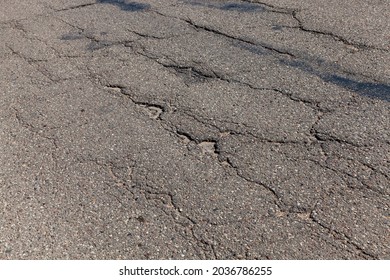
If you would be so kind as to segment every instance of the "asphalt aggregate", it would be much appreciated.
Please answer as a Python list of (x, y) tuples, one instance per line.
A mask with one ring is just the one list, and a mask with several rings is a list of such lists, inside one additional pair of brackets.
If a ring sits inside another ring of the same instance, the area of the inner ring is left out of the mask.
[(186, 0), (26, 0), (22, 1), (0, 0), (0, 259), (390, 259), (390, 2), (386, 0), (299, 0), (224, 1)]

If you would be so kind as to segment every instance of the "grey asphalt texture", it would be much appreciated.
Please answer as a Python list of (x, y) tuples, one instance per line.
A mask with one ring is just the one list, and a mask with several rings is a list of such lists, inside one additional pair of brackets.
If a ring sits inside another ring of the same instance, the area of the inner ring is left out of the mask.
[(390, 2), (385, 0), (348, 0), (344, 1), (296, 0), (227, 1), (171, 0), (128, 1), (124, 0), (1, 0), (0, 16), (0, 259), (390, 259)]

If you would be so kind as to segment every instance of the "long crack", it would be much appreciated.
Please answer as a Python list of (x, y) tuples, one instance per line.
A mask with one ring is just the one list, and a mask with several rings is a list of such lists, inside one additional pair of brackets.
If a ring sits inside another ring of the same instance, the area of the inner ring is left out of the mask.
[(350, 237), (344, 233), (340, 232), (333, 228), (326, 225), (317, 219), (314, 214), (315, 212), (315, 208), (310, 214), (309, 219), (310, 217), (310, 220), (318, 225), (322, 228), (326, 230), (334, 236), (339, 236), (343, 239), (350, 245), (352, 246), (365, 257), (369, 259), (378, 259), (378, 256), (372, 254), (368, 252), (358, 244), (356, 242), (352, 241), (351, 237)]
[(82, 8), (100, 4), (95, 1), (91, 3), (86, 3), (78, 5), (68, 7), (60, 9), (56, 9), (52, 7), (51, 8), (56, 12), (60, 12), (73, 10)]
[(377, 50), (388, 51), (388, 50), (360, 43), (354, 42), (351, 41), (339, 35), (333, 33), (329, 31), (320, 31), (312, 29), (310, 29), (304, 26), (303, 22), (299, 19), (297, 11), (293, 11), (291, 14), (294, 19), (298, 22), (298, 29), (304, 32), (307, 32), (316, 35), (325, 36), (333, 38), (335, 41), (339, 41), (345, 44), (345, 45), (352, 46), (359, 49), (364, 50), (372, 49)]
[(280, 55), (286, 55), (290, 57), (290, 58), (294, 58), (296, 56), (295, 55), (285, 50), (281, 50), (273, 47), (269, 45), (262, 44), (258, 44), (248, 40), (228, 34), (226, 33), (213, 28), (197, 24), (191, 20), (189, 19), (182, 19), (190, 25), (198, 29), (200, 29), (218, 35), (234, 40), (244, 43), (246, 43), (254, 46), (261, 47), (265, 49), (276, 53)]

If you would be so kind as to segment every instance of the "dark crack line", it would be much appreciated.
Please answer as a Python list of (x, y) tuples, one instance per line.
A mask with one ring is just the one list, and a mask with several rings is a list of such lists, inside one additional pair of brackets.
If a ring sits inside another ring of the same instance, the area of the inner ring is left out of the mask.
[(293, 11), (291, 14), (294, 19), (298, 22), (298, 29), (304, 32), (306, 32), (317, 35), (323, 36), (327, 36), (332, 38), (336, 41), (340, 41), (346, 45), (355, 47), (362, 50), (366, 50), (371, 49), (383, 51), (388, 51), (388, 50), (360, 43), (353, 42), (339, 35), (335, 34), (331, 32), (321, 31), (310, 29), (304, 26), (303, 22), (299, 19), (297, 15), (298, 11)]
[(390, 174), (388, 174), (380, 170), (376, 167), (372, 165), (359, 160), (356, 161), (358, 162), (364, 166), (371, 170), (371, 172), (380, 174), (387, 178), (388, 179), (390, 179)]
[(102, 85), (106, 88), (115, 90), (123, 96), (124, 96), (128, 99), (134, 104), (138, 106), (149, 108), (156, 108), (160, 110), (158, 116), (153, 118), (153, 119), (158, 121), (162, 128), (174, 136), (180, 138), (185, 137), (191, 141), (198, 143), (205, 141), (215, 141), (214, 139), (210, 140), (208, 139), (204, 140), (204, 139), (200, 140), (196, 139), (190, 134), (186, 132), (179, 129), (169, 121), (164, 120), (161, 118), (162, 114), (169, 113), (167, 107), (162, 105), (150, 102), (140, 101), (136, 101), (130, 94), (125, 86), (115, 84), (106, 84)]
[(294, 95), (294, 93), (284, 90), (276, 88), (268, 88), (270, 89), (265, 88), (265, 89), (253, 87), (253, 89), (264, 90), (270, 90), (278, 92), (285, 96), (286, 96), (293, 101), (301, 103), (309, 107), (314, 110), (321, 112), (328, 112), (329, 110), (322, 108), (321, 107), (319, 102), (312, 101), (302, 98), (301, 98), (298, 96)]
[(144, 51), (138, 51), (137, 54), (141, 55), (159, 64), (168, 69), (172, 69), (178, 73), (185, 73), (187, 71), (196, 77), (200, 77), (205, 80), (212, 79), (217, 79), (229, 83), (234, 83), (239, 85), (248, 87), (253, 90), (260, 91), (266, 91), (264, 90), (273, 91), (279, 93), (287, 97), (293, 101), (307, 106), (314, 110), (323, 111), (328, 111), (320, 107), (319, 103), (306, 100), (284, 90), (279, 89), (275, 88), (257, 87), (252, 85), (252, 84), (234, 79), (228, 78), (216, 73), (214, 70), (210, 69), (205, 70), (200, 68), (200, 69), (193, 65), (179, 65), (172, 59), (168, 57), (165, 58), (173, 62), (171, 63), (165, 63), (160, 61), (158, 57), (152, 54), (149, 54)]
[[(39, 41), (45, 45), (54, 52), (57, 57), (59, 56), (58, 50), (53, 47), (46, 41), (36, 36), (33, 35), (35, 34), (32, 34), (33, 36), (30, 35), (28, 31), (23, 28), (21, 23), (19, 22), (21, 21), (15, 21), (15, 23), (9, 27), (12, 29), (15, 29), (21, 31), (26, 39)], [(46, 60), (34, 60), (30, 59), (35, 62), (44, 61), (48, 61)]]
[(20, 115), (19, 110), (14, 107), (12, 107), (15, 113), (15, 117), (19, 124), (35, 135), (36, 135), (50, 141), (53, 145), (55, 149), (58, 149), (58, 140), (55, 138), (46, 136), (39, 132), (40, 130), (27, 122), (26, 123)]
[[(246, 181), (263, 187), (270, 191), (276, 199), (276, 204), (280, 207), (285, 208), (289, 205), (285, 205), (276, 192), (273, 188), (261, 182), (247, 178), (236, 168), (228, 158), (227, 163), (235, 170), (237, 175)], [(223, 79), (223, 78), (203, 72), (198, 70), (192, 66), (180, 66), (173, 64), (168, 64), (159, 62), (156, 57), (151, 57), (151, 55), (141, 54), (151, 59), (152, 59), (161, 65), (167, 68), (173, 68), (175, 71), (180, 70), (189, 70), (194, 72), (198, 75), (205, 77), (203, 78), (211, 79), (216, 78)], [(371, 255), (363, 250), (363, 249), (349, 239), (348, 236), (342, 234), (334, 230), (333, 232), (344, 237), (350, 245), (352, 245), (363, 254), (372, 258), (375, 258), (375, 256)], [(123, 92), (125, 88), (117, 85), (108, 85), (108, 87), (116, 88), (120, 89), (121, 93), (131, 98), (128, 93)], [(176, 130), (176, 134), (182, 134), (189, 138), (192, 141), (198, 141), (188, 133), (182, 132), (178, 133)], [(212, 246), (211, 247), (216, 258), (215, 250), (212, 245), (213, 244), (208, 243), (203, 240), (195, 239), (203, 243), (208, 247)], [(151, 104), (146, 102), (138, 102), (132, 99), (132, 101), (138, 105), (155, 106), (155, 104)], [(313, 128), (313, 132), (319, 142), (323, 142), (323, 140), (319, 137), (317, 132)], [(312, 220), (325, 229), (331, 231), (330, 229), (314, 220)], [(333, 139), (338, 142), (343, 143), (344, 141), (337, 139)], [(180, 212), (177, 208), (177, 206), (173, 206), (173, 208)], [(286, 95), (287, 93), (276, 90), (281, 93)], [(320, 120), (320, 116), (316, 122), (316, 123)], [(330, 168), (334, 172), (338, 171)], [(352, 145), (354, 144), (352, 143), (345, 142)], [(324, 168), (328, 168), (330, 167), (322, 166)], [(191, 220), (192, 224), (195, 221)], [(281, 202), (283, 205), (279, 206)], [(232, 39), (236, 39), (233, 36)], [(247, 86), (254, 87), (249, 85)], [(232, 81), (228, 80), (230, 82)]]
[(192, 66), (181, 66), (173, 64), (167, 64), (157, 61), (159, 60), (153, 60), (155, 61), (161, 65), (169, 69), (172, 69), (179, 73), (186, 72), (184, 71), (189, 71), (195, 75), (196, 76), (203, 77), (201, 78), (207, 79), (211, 78), (211, 79), (215, 78), (219, 78), (216, 74), (213, 75), (205, 72)]
[[(39, 66), (37, 66), (33, 63), (40, 62), (42, 61), (40, 61), (34, 60), (30, 58), (24, 56), (22, 53), (18, 52), (11, 47), (7, 45), (7, 48), (11, 51), (12, 55), (18, 56), (20, 58), (27, 62), (27, 64), (28, 64), (38, 72), (44, 76), (46, 78), (52, 83), (53, 83), (57, 82), (47, 73), (39, 68)], [(32, 83), (33, 84), (34, 84), (33, 80)]]
[(171, 58), (167, 57), (165, 58), (173, 62), (171, 63), (166, 63), (159, 61), (158, 57), (151, 54), (147, 54), (144, 50), (143, 52), (136, 52), (139, 54), (152, 60), (165, 67), (169, 69), (173, 69), (177, 72), (181, 73), (183, 71), (189, 71), (195, 75), (200, 77), (205, 80), (212, 79), (217, 79), (229, 83), (234, 83), (239, 85), (248, 87), (253, 90), (260, 91), (266, 91), (264, 90), (273, 91), (279, 93), (287, 97), (293, 101), (307, 106), (314, 110), (322, 112), (328, 112), (328, 109), (321, 108), (320, 103), (301, 98), (293, 93), (277, 88), (257, 87), (249, 83), (234, 79), (225, 77), (222, 75), (211, 69), (204, 70), (195, 66), (191, 65), (180, 65)]
[(336, 142), (340, 144), (347, 144), (354, 147), (359, 148), (361, 148), (369, 146), (373, 146), (373, 143), (372, 145), (364, 144), (359, 144), (343, 139), (341, 139), (323, 132), (318, 131), (315, 127), (312, 127), (311, 132), (312, 135), (320, 142)]
[[(183, 108), (178, 111), (190, 117), (203, 124), (217, 129), (221, 133), (225, 132), (229, 132), (230, 134), (235, 135), (250, 136), (261, 142), (279, 144), (306, 144), (306, 141), (283, 140), (279, 140), (275, 139), (267, 138), (262, 135), (257, 135), (250, 131), (256, 129), (256, 127), (249, 126), (244, 123), (240, 123), (228, 120), (219, 120), (207, 118), (203, 116), (199, 116), (195, 114), (190, 109), (184, 110)], [(246, 130), (241, 131), (229, 128), (230, 129), (223, 129), (218, 126), (211, 123), (213, 122), (236, 126), (240, 128), (244, 128)], [(219, 140), (217, 138), (212, 140)]]
[[(195, 250), (202, 248), (203, 253), (206, 255), (207, 250), (203, 247), (210, 248), (213, 255), (215, 259), (217, 259), (217, 255), (215, 251), (215, 246), (204, 240), (204, 239), (200, 238), (195, 234), (194, 229), (195, 225), (197, 225), (197, 221), (184, 213), (182, 209), (176, 204), (174, 199), (174, 195), (168, 191), (151, 191), (155, 189), (146, 182), (145, 188), (138, 185), (134, 186), (143, 194), (147, 200), (156, 200), (160, 201), (164, 204), (168, 203), (172, 207), (169, 207), (175, 211), (173, 212), (166, 211), (164, 208), (159, 207), (164, 213), (170, 217), (174, 223), (185, 229), (189, 229), (191, 233), (193, 239), (197, 244), (200, 248), (194, 247)], [(183, 222), (177, 220), (175, 214), (183, 218), (187, 222), (183, 223)], [(168, 201), (163, 200), (161, 196), (168, 197)], [(187, 239), (188, 239), (188, 236), (182, 236)], [(201, 243), (203, 246), (199, 246)]]
[(136, 31), (130, 30), (128, 29), (127, 31), (131, 32), (143, 38), (152, 39), (157, 39), (161, 40), (164, 39), (168, 39), (172, 37), (160, 37), (148, 34), (141, 33)]
[[(305, 209), (305, 211), (303, 212), (292, 212), (289, 210), (287, 211), (287, 215), (299, 213), (308, 214), (308, 216), (309, 220), (333, 236), (334, 238), (343, 240), (344, 241), (353, 248), (366, 258), (371, 259), (379, 259), (378, 257), (368, 252), (359, 245), (352, 241), (350, 237), (348, 235), (341, 232), (335, 229), (324, 224), (316, 218), (314, 214), (315, 214), (317, 208), (321, 201), (317, 201), (314, 206), (310, 209)], [(345, 250), (346, 248), (341, 248), (338, 246), (336, 246), (337, 243), (334, 244), (326, 239), (320, 234), (316, 234), (317, 236), (325, 241), (329, 244), (338, 249), (343, 249)], [(346, 250), (352, 253), (354, 252), (347, 248), (349, 250)], [(335, 241), (334, 239), (333, 242)]]
[[(257, 185), (269, 191), (275, 199), (275, 203), (280, 209), (284, 209), (289, 207), (286, 205), (277, 192), (270, 186), (262, 182), (248, 178), (242, 174), (241, 173), (238, 167), (234, 165), (227, 155), (226, 160), (226, 161), (225, 161), (230, 168), (235, 171), (235, 174), (247, 182)], [(222, 164), (223, 162), (222, 160), (218, 159), (219, 163)]]
[(142, 38), (148, 39), (163, 40), (174, 38), (179, 38), (183, 36), (189, 34), (187, 33), (183, 33), (174, 35), (164, 36), (157, 36), (144, 33), (143, 33), (129, 29), (125, 29), (128, 31), (137, 35)]
[(189, 18), (185, 19), (183, 18), (166, 15), (162, 13), (155, 10), (152, 10), (152, 12), (156, 13), (162, 16), (169, 18), (174, 18), (182, 21), (185, 22), (196, 30), (201, 30), (221, 36), (225, 38), (227, 38), (234, 41), (238, 41), (242, 43), (246, 43), (253, 46), (260, 47), (273, 52), (280, 55), (286, 55), (290, 58), (295, 58), (295, 55), (287, 51), (277, 49), (270, 46), (268, 46), (256, 43), (255, 42), (231, 35), (215, 29), (197, 24), (190, 19)]
[(358, 244), (352, 241), (351, 237), (324, 224), (315, 217), (314, 214), (315, 210), (313, 210), (310, 214), (309, 219), (313, 222), (330, 233), (334, 236), (339, 236), (343, 238), (347, 243), (348, 244), (352, 246), (365, 257), (369, 259), (379, 259), (378, 257), (368, 252)]
[[(347, 187), (355, 191), (356, 187), (352, 186), (351, 185), (345, 178), (344, 176), (348, 176), (347, 177), (360, 183), (364, 188), (359, 188), (359, 189), (375, 193), (375, 194), (386, 195), (386, 194), (374, 189), (352, 174), (349, 173), (345, 171), (339, 170), (335, 168), (331, 167), (327, 164), (326, 163), (327, 160), (325, 160), (325, 163), (320, 163), (322, 162), (313, 159), (307, 158), (305, 160), (309, 161), (321, 167), (330, 171), (340, 179), (345, 185)], [(328, 158), (327, 154), (325, 156)]]
[[(192, 228), (198, 223), (193, 219), (183, 213), (179, 206), (174, 203), (174, 199), (172, 194), (168, 192), (156, 192), (142, 188), (141, 188), (144, 192), (150, 195), (155, 195), (157, 196), (166, 195), (170, 197), (170, 203), (173, 208), (177, 214), (186, 219), (191, 224), (190, 229), (195, 240), (210, 249), (215, 259), (217, 259), (216, 249), (215, 245), (208, 242), (203, 239), (197, 237)], [(268, 186), (262, 183), (249, 179), (242, 175), (238, 169), (227, 159), (227, 162), (230, 167), (234, 169), (237, 176), (243, 179), (248, 182), (262, 187), (266, 189), (271, 192), (276, 199), (275, 202), (278, 207), (282, 209), (288, 207), (284, 203), (279, 197), (275, 190)], [(214, 144), (215, 152), (218, 158), (219, 152), (217, 148), (217, 140), (203, 139), (200, 141), (196, 139), (190, 134), (186, 132), (175, 129), (171, 124), (172, 129), (167, 130), (180, 137), (182, 135), (186, 137), (191, 141), (194, 141), (195, 143), (199, 143), (203, 141), (212, 141)], [(150, 105), (150, 103), (138, 102), (132, 99), (126, 91), (126, 87), (119, 85), (107, 84), (106, 87), (115, 89), (119, 89), (120, 93), (128, 97), (136, 104), (146, 104)], [(179, 222), (180, 226), (188, 227), (188, 225)], [(172, 217), (176, 224), (177, 222), (175, 218), (171, 212)], [(223, 163), (220, 160), (217, 161), (221, 164)], [(203, 249), (204, 253), (207, 250)]]
[(65, 8), (61, 9), (59, 9), (51, 8), (56, 12), (60, 12), (72, 10), (78, 9), (91, 6), (99, 4), (99, 3), (94, 2), (92, 3), (87, 3), (78, 5)]
[[(201, 242), (193, 233), (193, 228), (197, 223), (196, 221), (187, 215), (184, 214), (182, 209), (176, 204), (174, 199), (174, 195), (167, 191), (158, 191), (152, 186), (148, 182), (146, 177), (142, 180), (140, 182), (136, 181), (132, 182), (131, 186), (126, 182), (117, 176), (112, 170), (114, 163), (103, 163), (96, 160), (89, 160), (86, 162), (91, 162), (95, 164), (104, 169), (108, 169), (108, 172), (114, 180), (118, 185), (118, 181), (121, 188), (124, 186), (127, 191), (132, 195), (132, 199), (136, 201), (136, 192), (139, 195), (143, 195), (146, 200), (151, 201), (156, 201), (160, 202), (164, 205), (167, 205), (169, 209), (173, 209), (173, 211), (168, 211), (165, 207), (161, 207), (158, 203), (154, 205), (160, 209), (169, 217), (170, 217), (174, 224), (178, 225), (185, 229), (189, 229), (193, 235), (193, 240), (196, 242)], [(116, 195), (109, 193), (115, 200), (125, 208), (129, 207)], [(177, 219), (177, 215), (182, 218), (187, 222), (183, 222)], [(133, 162), (132, 166), (133, 168), (137, 165)], [(199, 249), (192, 244), (191, 244), (195, 249)], [(182, 236), (187, 239), (188, 239), (188, 236)]]
[[(121, 95), (126, 97), (129, 99), (136, 105), (148, 107), (154, 107), (159, 109), (163, 112), (160, 113), (164, 113), (168, 111), (167, 110), (166, 107), (156, 103), (143, 101), (136, 101), (131, 95), (128, 91), (127, 87), (117, 84), (113, 84), (107, 83), (102, 86), (109, 89), (111, 89), (116, 90), (121, 93)], [(161, 120), (160, 116), (159, 115), (158, 119)]]
[(240, 42), (249, 44), (253, 46), (261, 47), (265, 49), (276, 53), (280, 55), (286, 55), (290, 57), (291, 58), (295, 58), (295, 55), (287, 51), (280, 50), (272, 47), (261, 44), (257, 44), (249, 40), (248, 40), (238, 37), (233, 36), (218, 30), (208, 27), (196, 24), (190, 19), (181, 19), (186, 22), (190, 25), (198, 29), (202, 30), (231, 39)]
[(20, 126), (28, 130), (30, 133), (48, 141), (52, 144), (52, 148), (54, 149), (50, 151), (50, 156), (52, 159), (54, 163), (55, 168), (59, 167), (58, 166), (56, 152), (58, 151), (59, 147), (58, 140), (57, 138), (48, 136), (43, 134), (38, 131), (40, 130), (36, 128), (32, 125), (27, 122), (24, 121), (22, 117), (21, 117), (18, 109), (14, 107), (11, 108), (13, 109), (15, 114), (15, 118)]
[[(164, 15), (156, 11), (153, 11), (159, 14), (167, 17), (174, 18), (181, 20), (187, 23), (194, 28), (198, 30), (202, 30), (216, 34), (235, 41), (248, 44), (252, 46), (261, 47), (267, 50), (271, 51), (280, 55), (287, 55), (291, 59), (297, 60), (301, 56), (286, 50), (281, 50), (265, 44), (258, 43), (242, 38), (231, 35), (215, 29), (214, 28), (201, 25), (197, 24), (192, 20), (188, 18), (186, 19), (170, 16)], [(292, 10), (286, 13), (291, 15), (298, 23), (298, 27), (294, 27), (304, 32), (308, 32), (317, 35), (328, 36), (332, 37), (335, 41), (340, 41), (347, 45), (362, 49), (375, 49), (383, 51), (387, 51), (386, 50), (369, 46), (363, 44), (359, 44), (351, 42), (341, 36), (334, 34), (330, 32), (322, 32), (308, 29), (303, 26), (303, 24), (297, 16), (298, 11)], [(358, 73), (351, 73), (351, 71), (339, 69), (333, 69), (339, 71), (344, 75), (350, 75), (363, 78), (368, 75), (362, 75)], [(330, 72), (329, 74), (324, 76), (318, 72), (317, 75), (318, 75), (326, 80), (333, 76)], [(366, 78), (370, 81), (375, 82), (379, 80), (371, 77)], [(280, 59), (282, 63), (284, 59)], [(288, 64), (290, 62), (283, 62)], [(309, 65), (310, 69), (313, 67)], [(333, 81), (326, 81), (329, 82)]]

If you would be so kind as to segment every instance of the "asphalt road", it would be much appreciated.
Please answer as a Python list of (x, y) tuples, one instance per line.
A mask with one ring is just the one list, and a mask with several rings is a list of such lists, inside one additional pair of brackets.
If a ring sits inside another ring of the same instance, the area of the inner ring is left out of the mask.
[(136, 1), (114, 0), (0, 0), (0, 259), (390, 259), (390, 251), (390, 2), (386, 0), (348, 0), (344, 1), (282, 0), (241, 1), (164, 0)]

